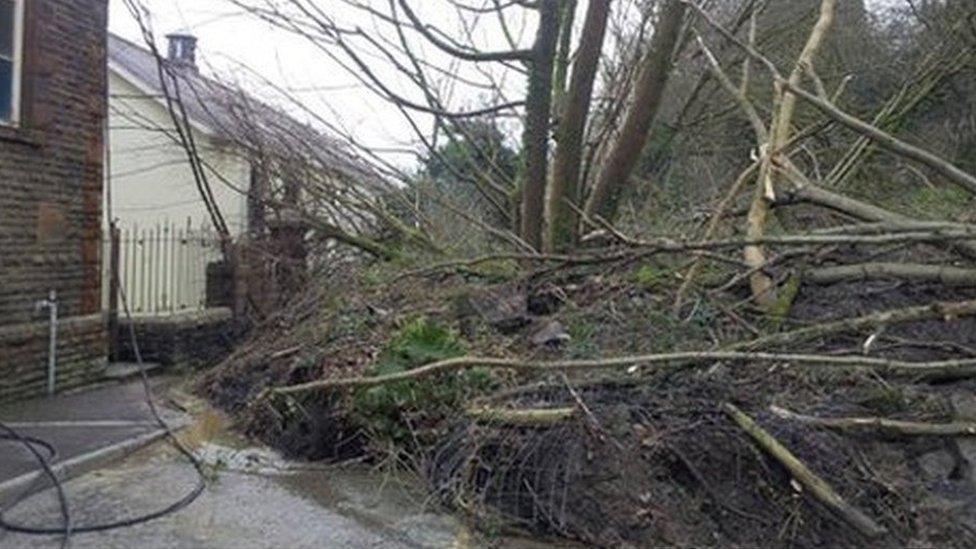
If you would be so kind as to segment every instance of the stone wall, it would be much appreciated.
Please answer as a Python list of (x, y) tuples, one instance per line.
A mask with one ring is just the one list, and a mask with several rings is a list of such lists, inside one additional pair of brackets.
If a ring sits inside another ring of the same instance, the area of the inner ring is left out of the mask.
[[(5, 335), (0, 345), (0, 400), (11, 394), (25, 395), (44, 386), (23, 373), (35, 366), (37, 344), (46, 351), (46, 328), (36, 329), (43, 314), (36, 311), (34, 303), (47, 297), (50, 290), (57, 290), (60, 312), (66, 326), (79, 325), (77, 336), (71, 331), (63, 341), (65, 357), (75, 356), (82, 362), (104, 355), (104, 323), (90, 316), (100, 313), (100, 258), (103, 145), (103, 124), (106, 114), (106, 32), (107, 0), (33, 0), (26, 2), (21, 124), (17, 127), (0, 126), (0, 327)], [(88, 379), (90, 366), (78, 366), (77, 379)], [(23, 382), (24, 390), (13, 388)], [(66, 363), (68, 371), (76, 367)]]
[(155, 362), (167, 366), (175, 365), (193, 367), (213, 366), (229, 354), (239, 333), (230, 308), (212, 308), (204, 311), (181, 313), (168, 316), (121, 318), (117, 342), (118, 361), (135, 361), (136, 357), (131, 342), (130, 321), (134, 326), (140, 353), (145, 362)]
[[(0, 327), (0, 402), (44, 394), (47, 389), (49, 333), (49, 323), (46, 321)], [(97, 381), (101, 378), (107, 365), (107, 339), (104, 320), (101, 314), (68, 318), (58, 323), (58, 331), (56, 388), (59, 392)]]

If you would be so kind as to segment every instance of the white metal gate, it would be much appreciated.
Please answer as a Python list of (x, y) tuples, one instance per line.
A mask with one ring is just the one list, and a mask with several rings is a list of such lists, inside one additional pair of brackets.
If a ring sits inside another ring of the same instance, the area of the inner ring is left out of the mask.
[[(149, 227), (141, 227), (135, 224), (131, 227), (119, 227), (119, 270), (121, 290), (124, 294), (132, 314), (163, 315), (206, 308), (207, 294), (207, 265), (222, 259), (218, 236), (214, 232), (173, 224), (159, 224)], [(110, 235), (105, 235), (103, 253), (103, 307), (107, 309), (110, 300), (111, 240)], [(120, 295), (119, 306), (123, 303)]]

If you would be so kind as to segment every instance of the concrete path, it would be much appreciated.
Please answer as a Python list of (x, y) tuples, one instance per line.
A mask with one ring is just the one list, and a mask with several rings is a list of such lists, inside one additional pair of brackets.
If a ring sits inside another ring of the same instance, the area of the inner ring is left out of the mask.
[[(70, 546), (75, 549), (150, 549), (345, 548), (469, 548), (491, 546), (529, 548), (563, 547), (529, 540), (496, 539), (490, 544), (472, 532), (449, 513), (433, 505), (415, 479), (393, 478), (361, 466), (327, 467), (286, 462), (269, 449), (254, 447), (226, 428), (227, 418), (174, 388), (165, 394), (194, 416), (192, 423), (178, 436), (195, 450), (208, 471), (206, 491), (188, 507), (139, 525), (95, 533), (75, 533)], [(193, 490), (198, 479), (194, 468), (168, 442), (158, 441), (120, 459), (106, 461), (63, 483), (75, 528), (141, 516), (165, 508)], [(0, 418), (27, 433), (39, 435), (55, 443), (62, 463), (135, 441), (153, 431), (140, 382), (0, 408)], [(61, 513), (54, 489), (48, 488), (27, 497), (2, 516), (10, 523), (43, 528), (61, 528)], [(21, 449), (0, 441), (0, 475), (6, 478), (37, 466)], [(59, 547), (61, 537), (18, 534), (0, 530), (0, 549)]]
[[(103, 464), (106, 458), (116, 458), (158, 437), (161, 433), (146, 404), (145, 393), (141, 380), (124, 384), (113, 384), (89, 391), (11, 403), (0, 407), (0, 420), (23, 435), (39, 438), (51, 444), (56, 451), (52, 464), (73, 464), (74, 469), (68, 474), (77, 474), (86, 470), (85, 464), (96, 466)], [(36, 458), (19, 442), (0, 439), (0, 502), (7, 498), (17, 480), (38, 468)], [(180, 423), (184, 416), (160, 406), (164, 418), (173, 423)], [(162, 381), (154, 381), (154, 385), (161, 385)]]
[[(451, 515), (425, 507), (422, 493), (362, 469), (340, 468), (332, 470), (311, 470), (274, 474), (250, 474), (228, 471), (218, 472), (201, 497), (186, 509), (148, 523), (112, 531), (72, 536), (73, 549), (153, 548), (220, 549), (255, 548), (370, 548), (475, 547), (472, 537)], [(74, 524), (81, 525), (124, 518), (153, 511), (176, 501), (195, 486), (195, 470), (167, 445), (160, 443), (131, 456), (124, 463), (81, 476), (65, 484)], [(60, 526), (61, 514), (51, 490), (33, 495), (4, 517), (8, 520), (38, 526)], [(56, 537), (0, 533), (0, 548), (56, 548), (60, 540)]]

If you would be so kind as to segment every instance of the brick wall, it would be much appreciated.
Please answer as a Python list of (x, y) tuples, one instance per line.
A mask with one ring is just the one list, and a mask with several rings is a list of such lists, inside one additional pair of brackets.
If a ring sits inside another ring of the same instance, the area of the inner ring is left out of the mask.
[(37, 358), (32, 342), (17, 338), (17, 333), (40, 337), (46, 357), (46, 328), (40, 334), (34, 324), (44, 315), (35, 311), (35, 303), (56, 289), (62, 318), (88, 317), (84, 336), (64, 338), (64, 356), (76, 356), (84, 371), (105, 356), (103, 321), (91, 316), (100, 312), (100, 271), (99, 266), (102, 188), (103, 124), (106, 114), (106, 0), (33, 0), (26, 3), (24, 78), (22, 113), (24, 119), (19, 129), (0, 128), (0, 324), (7, 342), (0, 341), (0, 355), (8, 354), (3, 346), (14, 340), (24, 353), (15, 360), (0, 357), (0, 398), (11, 393), (11, 380), (19, 379), (24, 360), (32, 362), (30, 368), (42, 366), (47, 358)]

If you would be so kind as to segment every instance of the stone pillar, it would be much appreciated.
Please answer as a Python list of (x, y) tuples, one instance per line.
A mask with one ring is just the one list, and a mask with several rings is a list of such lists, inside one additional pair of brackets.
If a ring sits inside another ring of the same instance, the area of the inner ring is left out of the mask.
[(274, 273), (275, 285), (274, 292), (276, 305), (280, 306), (287, 301), (305, 285), (307, 274), (307, 251), (305, 236), (309, 227), (296, 210), (287, 208), (281, 210), (277, 219), (269, 222), (268, 226), (270, 237), (269, 247), (272, 252), (275, 265)]

